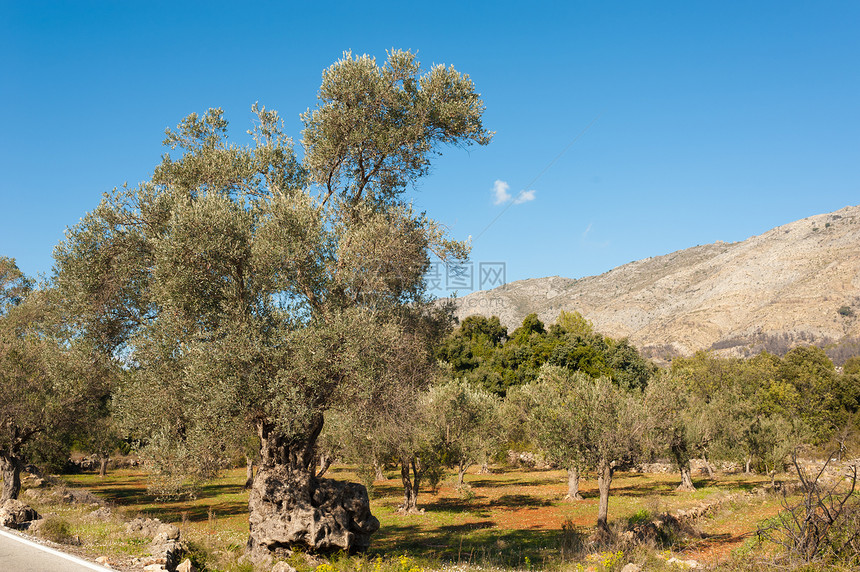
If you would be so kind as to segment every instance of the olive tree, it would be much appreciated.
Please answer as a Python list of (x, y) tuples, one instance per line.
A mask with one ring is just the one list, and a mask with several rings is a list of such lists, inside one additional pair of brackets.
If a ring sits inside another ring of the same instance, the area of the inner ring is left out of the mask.
[(579, 469), (593, 470), (597, 474), (599, 497), (597, 526), (602, 530), (608, 529), (608, 502), (612, 478), (616, 468), (630, 462), (639, 451), (645, 427), (639, 394), (621, 389), (605, 376), (593, 378), (581, 372), (572, 373), (561, 367), (544, 366), (537, 381), (514, 392), (509, 398), (527, 412), (528, 426), (532, 437), (551, 459), (568, 468), (570, 498), (578, 498)]
[(70, 338), (63, 325), (66, 320), (56, 312), (56, 295), (49, 287), (36, 289), (17, 267), (13, 259), (0, 257), (0, 467), (4, 481), (0, 501), (18, 498), (21, 486), (20, 473), (27, 460), (39, 454), (42, 445), (48, 445), (64, 454), (73, 435), (85, 427), (93, 412), (93, 404), (105, 395), (108, 369), (90, 343)]
[(583, 424), (581, 418), (582, 412), (571, 403), (574, 377), (578, 379), (586, 374), (570, 372), (559, 366), (543, 365), (536, 382), (512, 388), (508, 393), (505, 403), (506, 417), (512, 422), (512, 437), (524, 437), (536, 445), (549, 460), (568, 471), (568, 492), (566, 498), (570, 500), (583, 500), (579, 490), (580, 473), (585, 464)]
[(370, 514), (365, 488), (316, 477), (316, 444), (328, 410), (385, 402), (402, 387), (402, 363), (432, 364), (432, 348), (443, 317), (427, 296), (424, 279), (431, 249), (442, 257), (464, 257), (466, 246), (448, 239), (438, 224), (410, 207), (403, 195), (407, 186), (428, 172), (431, 156), (443, 145), (486, 144), (492, 135), (482, 127), (483, 104), (470, 79), (450, 67), (436, 66), (423, 74), (413, 54), (394, 50), (381, 67), (372, 57), (349, 54), (324, 71), (317, 105), (303, 114), (303, 160), (299, 160), (276, 112), (257, 106), (252, 145), (231, 144), (222, 110), (190, 115), (165, 137), (170, 149), (148, 182), (111, 193), (72, 230), (56, 252), (59, 284), (86, 319), (86, 331), (134, 371), (115, 399), (119, 412), (145, 437), (148, 453), (166, 473), (181, 469), (205, 479), (221, 466), (226, 453), (240, 445), (231, 442), (253, 430), (260, 442), (260, 463), (250, 491), (250, 551), (264, 555), (297, 546), (316, 551), (365, 549), (379, 522)]
[(575, 387), (573, 406), (581, 411), (583, 427), (583, 449), (585, 464), (597, 473), (599, 499), (597, 525), (600, 530), (608, 531), (608, 503), (611, 484), (614, 472), (617, 468), (632, 461), (640, 449), (644, 424), (644, 417), (639, 396), (621, 389), (604, 376), (594, 379), (580, 377)]
[(695, 487), (692, 480), (690, 462), (692, 452), (698, 441), (696, 401), (691, 391), (683, 384), (669, 374), (659, 376), (650, 383), (645, 394), (644, 402), (652, 448), (659, 450), (668, 450), (678, 467), (681, 477), (681, 482), (676, 490), (681, 491), (694, 491)]
[(464, 485), (464, 475), (469, 467), (490, 457), (499, 448), (502, 438), (499, 420), (499, 401), (496, 396), (480, 388), (472, 386), (462, 378), (455, 378), (431, 387), (426, 398), (427, 415), (431, 431), (431, 441), (444, 455), (447, 464), (457, 469), (457, 489)]

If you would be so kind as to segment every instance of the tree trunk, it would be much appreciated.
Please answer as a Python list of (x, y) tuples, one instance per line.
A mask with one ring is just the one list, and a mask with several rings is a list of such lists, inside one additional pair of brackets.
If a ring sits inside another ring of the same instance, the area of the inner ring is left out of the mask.
[(8, 500), (18, 498), (21, 488), (21, 480), (20, 475), (24, 464), (22, 459), (16, 455), (5, 455), (0, 455), (0, 468), (3, 478), (2, 494), (0, 494), (0, 504)]
[(420, 486), (420, 482), (423, 472), (420, 461), (415, 455), (401, 457), (401, 477), (404, 488), (404, 498), (403, 502), (397, 511), (404, 514), (417, 514), (421, 512), (417, 507), (417, 499)]
[(375, 471), (375, 481), (386, 481), (387, 478), (384, 472), (384, 465), (378, 461), (378, 459), (375, 454), (373, 457), (373, 464)]
[(577, 467), (570, 467), (568, 470), (568, 492), (565, 499), (570, 500), (584, 500), (579, 491), (579, 479), (580, 481), (579, 470)]
[(598, 529), (604, 532), (609, 532), (608, 521), (608, 504), (610, 488), (614, 469), (609, 461), (602, 460), (598, 463), (597, 472), (599, 495), (598, 517), (597, 522)]
[(276, 424), (264, 420), (256, 422), (261, 444), (260, 460), (249, 495), (249, 526), (250, 532), (247, 549), (254, 560), (287, 555), (295, 548), (312, 552), (331, 553), (340, 551), (353, 552), (366, 551), (369, 546), (371, 534), (379, 529), (379, 522), (370, 512), (367, 490), (363, 485), (316, 478), (315, 444), (323, 425), (323, 417), (319, 413), (310, 424), (303, 435), (289, 437), (278, 431)]
[(251, 455), (246, 455), (246, 481), (243, 487), (244, 490), (248, 490), (252, 487), (253, 483), (255, 460)]
[(745, 465), (745, 474), (749, 475), (751, 471), (750, 472), (751, 459), (749, 456), (746, 460)]
[(464, 484), (464, 477), (469, 465), (465, 462), (458, 463), (458, 476), (456, 489), (461, 489)]
[(108, 454), (99, 454), (99, 477), (102, 478), (106, 477), (107, 467), (110, 458)]
[(715, 477), (713, 469), (710, 462), (709, 461), (706, 454), (703, 454), (702, 456), (708, 476), (709, 479), (714, 479)]
[(319, 469), (316, 474), (317, 478), (322, 478), (330, 467), (334, 459), (329, 455), (323, 454), (320, 459), (320, 465)]
[(670, 447), (681, 475), (681, 483), (675, 490), (688, 492), (696, 490), (691, 477), (691, 471), (689, 454), (686, 448), (683, 444), (675, 444)]
[(681, 484), (675, 489), (678, 491), (691, 492), (696, 490), (691, 477), (691, 471), (689, 461), (687, 463), (680, 466), (681, 478)]

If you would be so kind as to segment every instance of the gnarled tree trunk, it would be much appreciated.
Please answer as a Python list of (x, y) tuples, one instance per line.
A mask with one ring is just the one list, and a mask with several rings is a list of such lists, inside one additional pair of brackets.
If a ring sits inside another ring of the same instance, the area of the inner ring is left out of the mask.
[(315, 473), (316, 458), (314, 447), (323, 425), (323, 416), (318, 414), (302, 437), (288, 438), (276, 429), (275, 424), (262, 420), (256, 424), (261, 443), (261, 460), (249, 494), (249, 520), (250, 534), (247, 548), (253, 557), (284, 556), (294, 547), (313, 552), (327, 553), (340, 551), (355, 552), (365, 551), (369, 547), (371, 534), (379, 529), (379, 522), (370, 512), (367, 490), (363, 485), (318, 478)]
[(681, 484), (675, 489), (678, 491), (691, 492), (696, 490), (691, 477), (691, 470), (689, 460), (687, 462), (679, 466), (681, 475)]
[(13, 453), (11, 454), (4, 452), (0, 457), (0, 468), (3, 478), (2, 494), (0, 494), (0, 504), (8, 500), (18, 498), (21, 488), (21, 471), (24, 465), (23, 459)]
[(105, 478), (107, 471), (107, 466), (110, 458), (109, 454), (99, 454), (99, 478)]
[(579, 491), (580, 472), (578, 467), (573, 466), (568, 469), (568, 491), (565, 499), (570, 500), (583, 500), (583, 498)]
[(598, 516), (597, 523), (598, 529), (605, 532), (609, 532), (608, 521), (608, 504), (610, 488), (614, 470), (611, 462), (602, 459), (598, 464), (597, 469), (597, 475), (599, 494)]
[(333, 458), (327, 454), (323, 454), (320, 458), (320, 465), (318, 470), (316, 474), (317, 478), (322, 478), (333, 463)]

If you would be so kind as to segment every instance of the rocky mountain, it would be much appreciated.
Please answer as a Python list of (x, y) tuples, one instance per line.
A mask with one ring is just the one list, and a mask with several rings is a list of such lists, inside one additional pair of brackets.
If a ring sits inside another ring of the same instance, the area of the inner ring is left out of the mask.
[(461, 320), (471, 314), (498, 315), (509, 331), (520, 324), (525, 316), (534, 312), (546, 323), (554, 322), (560, 312), (576, 310), (592, 321), (597, 330), (612, 337), (626, 337), (651, 357), (687, 355), (701, 349), (716, 349), (728, 354), (745, 355), (765, 349), (779, 353), (801, 343), (828, 344), (853, 343), (860, 335), (860, 205), (809, 217), (735, 243), (718, 242), (626, 264), (600, 275), (577, 279), (550, 277), (513, 282), (489, 291), (475, 292), (457, 300), (457, 315)]

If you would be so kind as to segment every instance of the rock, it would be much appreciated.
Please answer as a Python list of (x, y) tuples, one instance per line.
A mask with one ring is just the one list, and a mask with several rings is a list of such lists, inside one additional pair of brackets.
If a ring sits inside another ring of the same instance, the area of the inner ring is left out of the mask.
[(34, 476), (30, 476), (22, 479), (22, 484), (28, 488), (39, 488), (43, 486), (46, 482), (44, 478)]
[(688, 569), (697, 569), (701, 567), (698, 562), (692, 559), (688, 560), (684, 560), (674, 557), (672, 557), (667, 560), (668, 564), (681, 568)]
[(275, 563), (270, 572), (297, 572), (296, 569), (286, 562), (284, 561), (280, 561)]
[(88, 514), (88, 518), (95, 520), (106, 520), (112, 517), (112, 511), (107, 507), (100, 507)]
[(152, 545), (158, 545), (165, 544), (170, 541), (175, 541), (180, 539), (180, 530), (176, 525), (164, 523), (158, 527), (152, 541)]
[(155, 563), (144, 566), (143, 570), (150, 572), (160, 572), (167, 571), (167, 569), (164, 565)]
[(43, 499), (47, 495), (46, 491), (41, 490), (33, 488), (29, 488), (22, 491), (20, 496), (29, 499), (36, 501)]
[(127, 533), (133, 534), (137, 534), (141, 536), (154, 537), (162, 523), (159, 519), (152, 519), (136, 518), (125, 524), (124, 528)]
[(84, 504), (88, 504), (100, 506), (103, 502), (103, 501), (88, 491), (83, 489), (71, 489), (63, 496), (63, 500), (70, 503)]
[(170, 571), (175, 571), (186, 551), (184, 546), (180, 541), (180, 530), (177, 526), (170, 524), (159, 524), (154, 536), (151, 546), (151, 552), (153, 556), (158, 558), (160, 563), (163, 563), (166, 569)]
[(190, 560), (186, 558), (184, 561), (179, 564), (176, 568), (176, 572), (197, 572), (197, 569), (195, 568)]
[(334, 552), (338, 551), (357, 552), (366, 551), (370, 544), (370, 535), (379, 528), (379, 521), (371, 514), (367, 490), (363, 485), (320, 478), (312, 485), (282, 466), (260, 468), (254, 480), (249, 496), (250, 528), (249, 549), (255, 559), (267, 555), (282, 556), (289, 555), (290, 547), (297, 546), (315, 552)]
[(641, 572), (642, 568), (636, 564), (632, 563), (627, 563), (621, 570), (621, 572)]
[(40, 518), (37, 512), (29, 506), (17, 499), (11, 499), (4, 502), (0, 507), (0, 525), (10, 528), (17, 529), (22, 528), (27, 523), (31, 522)]

